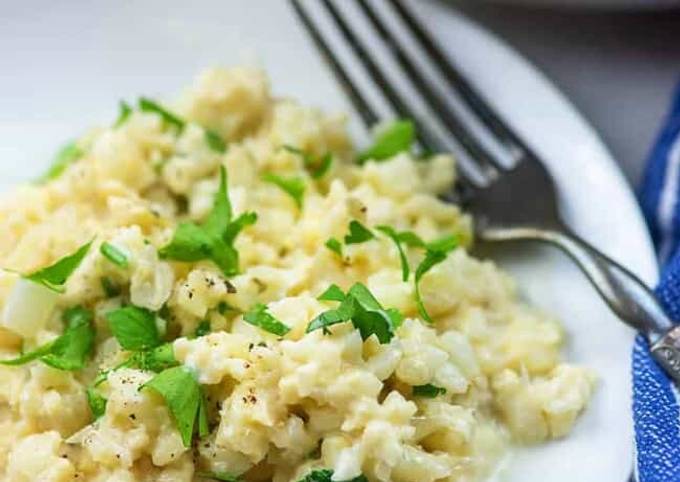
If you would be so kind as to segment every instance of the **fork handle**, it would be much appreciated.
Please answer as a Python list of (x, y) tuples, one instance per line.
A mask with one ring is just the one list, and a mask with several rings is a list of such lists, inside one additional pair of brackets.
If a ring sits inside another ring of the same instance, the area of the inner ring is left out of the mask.
[(478, 236), (484, 241), (534, 240), (546, 242), (558, 247), (571, 257), (583, 271), (606, 303), (621, 320), (646, 336), (651, 346), (651, 352), (656, 360), (676, 382), (680, 384), (680, 327), (673, 324), (666, 314), (652, 291), (633, 273), (602, 253), (584, 240), (567, 229), (545, 229), (529, 227), (519, 228), (490, 228), (482, 229)]

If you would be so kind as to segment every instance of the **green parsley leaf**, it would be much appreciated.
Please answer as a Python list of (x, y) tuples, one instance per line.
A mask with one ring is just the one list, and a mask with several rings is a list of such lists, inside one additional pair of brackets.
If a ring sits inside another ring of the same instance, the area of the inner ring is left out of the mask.
[(81, 306), (77, 305), (68, 309), (63, 312), (62, 319), (66, 323), (66, 328), (69, 329), (76, 328), (80, 326), (89, 324), (94, 320), (94, 315), (92, 311)]
[(172, 343), (166, 343), (149, 350), (139, 351), (135, 352), (128, 359), (114, 367), (100, 372), (93, 382), (93, 386), (96, 387), (107, 380), (110, 373), (122, 368), (132, 368), (159, 373), (165, 370), (179, 365), (179, 363), (175, 358)]
[(123, 365), (115, 368), (129, 367), (127, 368), (136, 368), (142, 370), (156, 372), (160, 372), (164, 370), (178, 365), (179, 364), (175, 357), (172, 343), (165, 343), (150, 350), (140, 351), (133, 354)]
[(358, 159), (359, 164), (362, 164), (368, 160), (380, 161), (388, 159), (403, 151), (409, 150), (414, 142), (415, 136), (415, 127), (412, 121), (408, 120), (398, 120), (386, 127), (383, 131), (379, 133), (374, 141), (373, 145), (363, 152), (359, 154)]
[(205, 222), (201, 225), (190, 222), (180, 223), (177, 228), (170, 243), (159, 250), (160, 257), (187, 262), (193, 262), (205, 259), (211, 259), (222, 271), (227, 276), (238, 274), (239, 259), (238, 252), (233, 246), (236, 236), (246, 227), (256, 222), (257, 215), (251, 212), (240, 215), (236, 220), (232, 221), (232, 209), (228, 194), (226, 168), (220, 167), (220, 186), (215, 196), (212, 210)]
[(143, 97), (139, 99), (138, 104), (141, 111), (158, 114), (163, 120), (167, 124), (171, 125), (176, 128), (181, 132), (185, 126), (185, 121), (169, 111), (156, 102), (150, 99)]
[[(304, 477), (297, 482), (332, 482), (333, 471), (328, 469), (315, 469)], [(368, 482), (368, 480), (365, 476), (361, 475), (357, 477), (350, 480), (346, 480), (341, 482)]]
[(87, 387), (86, 392), (87, 400), (93, 416), (95, 420), (98, 419), (105, 414), (107, 399), (101, 395), (93, 388)]
[(204, 320), (200, 322), (195, 331), (194, 334), (195, 337), (201, 337), (206, 335), (210, 333), (211, 331), (211, 324), (209, 320)]
[(309, 171), (310, 175), (313, 179), (320, 179), (326, 174), (332, 165), (333, 157), (331, 153), (329, 152), (318, 158), (316, 158), (310, 154), (296, 147), (284, 144), (283, 149), (302, 157), (305, 168)]
[(62, 175), (65, 170), (72, 164), (81, 158), (84, 154), (83, 150), (78, 146), (76, 141), (72, 141), (62, 147), (57, 153), (48, 169), (37, 181), (39, 183), (43, 183), (57, 178)]
[(428, 313), (424, 305), (420, 291), (420, 287), (419, 283), (423, 275), (427, 273), (432, 267), (442, 262), (446, 259), (446, 253), (438, 251), (427, 251), (425, 257), (416, 270), (415, 281), (415, 288), (416, 304), (419, 312), (425, 321), (432, 323), (434, 322)]
[(349, 224), (349, 233), (345, 236), (344, 240), (346, 245), (353, 244), (357, 244), (365, 242), (375, 238), (375, 235), (367, 228), (358, 221), (353, 219)]
[(355, 283), (345, 296), (339, 287), (332, 285), (321, 295), (320, 299), (327, 300), (340, 301), (341, 303), (337, 309), (325, 311), (312, 320), (306, 329), (307, 333), (320, 329), (328, 332), (328, 327), (333, 325), (351, 320), (355, 328), (359, 330), (363, 340), (365, 340), (372, 335), (376, 335), (380, 343), (388, 343), (392, 338), (396, 329), (403, 322), (403, 317), (398, 311), (393, 309), (385, 310), (365, 286), (360, 283)]
[(0, 364), (8, 366), (17, 366), (25, 364), (36, 359), (38, 359), (45, 355), (49, 354), (52, 348), (52, 343), (39, 347), (32, 351), (24, 354), (14, 359), (0, 360)]
[(324, 176), (330, 169), (333, 161), (333, 157), (331, 153), (327, 153), (321, 157), (318, 162), (312, 165), (308, 165), (307, 167), (310, 172), (311, 177), (318, 180)]
[(416, 303), (419, 313), (424, 320), (430, 323), (434, 322), (424, 306), (420, 290), (420, 281), (424, 275), (436, 265), (444, 261), (449, 253), (459, 245), (456, 236), (448, 236), (427, 244), (426, 249), (426, 253), (424, 258), (416, 269), (415, 278), (415, 295)]
[(204, 394), (201, 392), (201, 396), (198, 413), (198, 432), (199, 438), (203, 438), (209, 435), (210, 431), (208, 421), (207, 408)]
[(139, 388), (149, 388), (157, 392), (164, 400), (174, 419), (180, 433), (185, 447), (190, 447), (202, 396), (200, 386), (191, 372), (185, 366), (177, 366), (163, 371)]
[(404, 316), (398, 309), (394, 308), (388, 308), (386, 312), (391, 321), (392, 325), (395, 330), (401, 326), (404, 320)]
[(426, 248), (426, 243), (417, 235), (411, 231), (403, 231), (398, 233), (398, 237), (400, 241), (410, 247)]
[(435, 398), (440, 395), (444, 395), (446, 393), (446, 389), (430, 384), (424, 384), (426, 385), (413, 386), (413, 396), (416, 396), (426, 398)]
[(42, 362), (53, 367), (61, 370), (72, 371), (82, 369), (93, 350), (95, 334), (91, 322), (93, 316), (91, 311), (78, 307), (76, 309), (82, 310), (86, 315), (77, 315), (89, 317), (86, 321), (81, 320), (79, 324), (69, 326), (64, 333), (53, 342), (50, 352), (41, 357)]
[(426, 249), (430, 251), (435, 251), (449, 253), (460, 245), (460, 241), (458, 236), (454, 235), (449, 235), (430, 242), (426, 244)]
[(78, 267), (88, 252), (93, 241), (91, 241), (82, 246), (75, 252), (61, 259), (49, 266), (33, 273), (23, 276), (27, 279), (36, 283), (41, 284), (53, 291), (60, 293), (64, 293), (64, 285), (70, 276)]
[(407, 281), (410, 273), (410, 269), (407, 258), (401, 243), (402, 242), (398, 232), (391, 227), (386, 225), (376, 226), (376, 229), (384, 233), (393, 241), (397, 248), (399, 255), (401, 264), (402, 272), (402, 279), (405, 283)]
[(325, 243), (325, 245), (328, 249), (332, 251), (342, 258), (343, 256), (343, 251), (341, 242), (335, 238), (334, 239), (333, 237), (328, 239)]
[(220, 269), (226, 276), (232, 276), (238, 274), (239, 258), (239, 252), (231, 245), (218, 238), (214, 238), (211, 253), (211, 259)]
[(104, 242), (100, 247), (100, 251), (103, 256), (116, 265), (122, 268), (126, 268), (128, 265), (128, 254), (119, 248), (108, 242)]
[(226, 169), (222, 166), (220, 169), (220, 181), (218, 190), (214, 198), (213, 207), (208, 217), (202, 226), (206, 233), (213, 238), (221, 238), (224, 234), (230, 223), (232, 218), (233, 212), (232, 206), (228, 194), (228, 178)]
[(268, 312), (266, 305), (259, 303), (251, 309), (251, 310), (244, 314), (243, 319), (247, 322), (252, 325), (260, 328), (268, 332), (279, 336), (283, 336), (289, 332), (290, 328), (283, 323)]
[(110, 329), (120, 344), (124, 349), (132, 351), (150, 349), (158, 346), (162, 343), (156, 322), (156, 316), (153, 312), (141, 307), (130, 305), (107, 313), (106, 316)]
[(342, 301), (338, 308), (323, 312), (311, 321), (306, 330), (306, 334), (321, 328), (324, 333), (329, 333), (328, 327), (337, 324), (346, 322), (351, 320), (355, 314), (356, 310), (356, 302), (354, 298), (350, 296), (346, 296)]
[(363, 340), (365, 340), (375, 333), (380, 343), (388, 343), (394, 335), (395, 328), (393, 324), (392, 318), (363, 284), (359, 283), (355, 283), (349, 290), (348, 295), (352, 297), (356, 300), (355, 311), (352, 320), (355, 327), (359, 330)]
[(212, 240), (205, 230), (193, 223), (189, 222), (181, 222), (177, 227), (170, 243), (159, 250), (159, 255), (163, 258), (187, 262), (193, 262), (208, 258), (210, 256), (212, 248)]
[(132, 109), (130, 105), (126, 102), (121, 100), (119, 103), (119, 114), (117, 119), (114, 124), (114, 128), (120, 127), (122, 125), (127, 121), (129, 117), (132, 113)]
[(332, 480), (333, 471), (328, 469), (316, 469), (311, 472), (297, 482), (331, 482)]
[(264, 173), (262, 176), (262, 180), (277, 186), (293, 198), (298, 208), (302, 210), (303, 202), (303, 198), (305, 190), (305, 186), (304, 179), (297, 177), (284, 177), (271, 173)]
[(229, 224), (225, 230), (222, 237), (225, 243), (231, 245), (235, 240), (238, 234), (246, 227), (255, 224), (258, 218), (257, 214), (254, 212), (247, 212), (242, 214)]
[(336, 284), (332, 284), (320, 295), (317, 298), (318, 300), (323, 301), (336, 301), (343, 302), (346, 296), (342, 290)]
[(51, 342), (21, 356), (14, 359), (0, 361), (2, 365), (15, 366), (22, 365), (31, 361), (37, 359), (48, 365), (61, 370), (70, 371), (78, 370), (83, 368), (93, 349), (95, 333), (92, 325), (93, 315), (91, 311), (80, 306), (76, 306), (65, 311), (62, 317), (66, 327), (63, 334)]
[(209, 147), (213, 150), (219, 153), (225, 153), (227, 149), (227, 145), (220, 135), (214, 131), (207, 129), (204, 132), (205, 140)]

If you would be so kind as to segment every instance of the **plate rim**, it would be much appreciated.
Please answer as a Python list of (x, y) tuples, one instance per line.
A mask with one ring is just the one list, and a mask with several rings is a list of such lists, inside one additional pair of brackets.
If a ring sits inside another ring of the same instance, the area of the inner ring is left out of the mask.
[[(589, 145), (588, 150), (593, 156), (594, 169), (605, 175), (610, 184), (609, 189), (614, 191), (630, 223), (627, 227), (631, 237), (637, 238), (632, 244), (637, 245), (639, 250), (633, 253), (623, 253), (592, 233), (571, 224), (568, 214), (565, 220), (580, 235), (607, 254), (629, 268), (650, 285), (654, 285), (660, 275), (651, 237), (635, 194), (630, 184), (600, 135), (584, 116), (569, 99), (542, 70), (499, 36), (454, 8), (449, 8), (463, 27), (473, 32), (474, 40), (486, 42), (486, 48), (495, 51), (508, 63), (518, 68), (521, 73), (520, 77), (531, 77), (532, 82), (540, 88), (541, 94), (576, 130), (580, 130), (584, 143)], [(621, 472), (632, 471), (635, 464), (633, 440), (634, 436), (631, 406), (630, 402), (632, 393), (631, 380), (629, 375), (626, 390), (629, 404), (624, 411), (628, 414), (627, 420), (623, 420), (630, 450), (626, 451), (626, 459), (618, 461), (622, 468)], [(518, 132), (521, 137), (533, 148), (539, 147), (526, 134), (526, 126), (520, 125), (520, 120), (507, 112), (507, 105), (498, 105), (498, 97), (493, 95), (482, 85), (480, 89), (482, 94)], [(565, 178), (555, 174), (550, 158), (541, 157), (553, 176), (560, 197), (560, 184), (564, 184)], [(630, 375), (632, 369), (630, 361), (635, 335), (634, 330), (629, 330), (629, 343), (626, 348), (629, 364), (624, 369)], [(466, 74), (473, 64), (469, 62), (461, 62), (457, 64)], [(446, 49), (452, 58), (456, 60), (455, 49)], [(502, 481), (508, 476), (502, 471), (498, 476)]]
[[(634, 190), (628, 181), (623, 171), (600, 134), (584, 115), (561, 89), (535, 64), (497, 34), (461, 12), (456, 10), (453, 14), (479, 36), (484, 37), (497, 49), (528, 73), (541, 84), (544, 90), (571, 118), (569, 122), (573, 122), (588, 134), (588, 142), (597, 149), (599, 158), (596, 162), (606, 166), (608, 173), (616, 182), (617, 190), (627, 198), (632, 209), (629, 214), (634, 217), (637, 224), (634, 228), (635, 233), (646, 246), (646, 252), (642, 254), (647, 265), (636, 266), (634, 270), (649, 283), (657, 281), (660, 272), (657, 261), (652, 239)], [(482, 91), (481, 94), (493, 105), (494, 101), (487, 98), (488, 94)], [(529, 144), (534, 142), (522, 135), (523, 140)], [(604, 252), (610, 251), (607, 247), (598, 246)], [(512, 118), (506, 118), (510, 124), (515, 124)], [(551, 168), (549, 160), (546, 167)], [(460, 66), (465, 70), (465, 65)], [(592, 243), (598, 244), (597, 240)]]

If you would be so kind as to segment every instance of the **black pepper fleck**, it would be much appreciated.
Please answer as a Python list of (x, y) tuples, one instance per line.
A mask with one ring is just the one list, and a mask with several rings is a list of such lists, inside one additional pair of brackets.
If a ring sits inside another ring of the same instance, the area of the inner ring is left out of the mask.
[(224, 283), (227, 293), (232, 294), (238, 293), (236, 288), (229, 280), (225, 279), (224, 278)]

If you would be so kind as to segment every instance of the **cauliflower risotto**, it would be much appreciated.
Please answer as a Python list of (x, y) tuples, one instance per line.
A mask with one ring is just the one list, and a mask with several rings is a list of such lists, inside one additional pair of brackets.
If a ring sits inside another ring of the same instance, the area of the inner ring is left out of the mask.
[(589, 370), (561, 361), (562, 329), (554, 319), (519, 300), (512, 280), (490, 262), (470, 257), (471, 219), (456, 206), (438, 198), (455, 183), (454, 159), (448, 155), (418, 156), (412, 152), (413, 125), (404, 119), (382, 127), (369, 147), (355, 151), (346, 132), (345, 119), (272, 97), (266, 77), (258, 69), (208, 69), (174, 105), (143, 98), (133, 105), (121, 102), (120, 117), (108, 127), (95, 128), (61, 151), (53, 166), (39, 181), (11, 192), (0, 204), (0, 470), (3, 480), (17, 482), (108, 481), (322, 481), (469, 482), (489, 478), (513, 444), (536, 444), (567, 435), (591, 396), (593, 380)]

